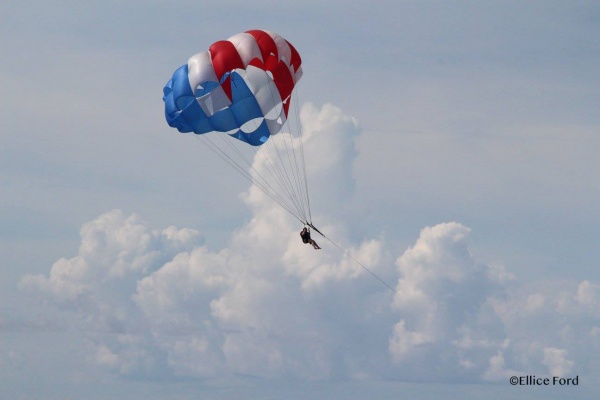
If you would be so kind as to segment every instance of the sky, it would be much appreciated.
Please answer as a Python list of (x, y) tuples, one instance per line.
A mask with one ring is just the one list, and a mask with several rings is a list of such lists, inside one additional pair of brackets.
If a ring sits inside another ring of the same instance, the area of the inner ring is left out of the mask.
[[(0, 241), (0, 397), (19, 399), (239, 399), (347, 399), (416, 397), (424, 399), (527, 398), (594, 398), (600, 394), (600, 211), (600, 112), (600, 5), (594, 1), (231, 1), (226, 4), (191, 1), (8, 1), (2, 4), (2, 62)], [(212, 43), (252, 28), (280, 33), (300, 51), (304, 74), (297, 88), (314, 222), (333, 242), (314, 236), (324, 249), (316, 252), (299, 241), (300, 224), (191, 136), (170, 128), (165, 122), (162, 89), (174, 70)], [(510, 385), (511, 376), (578, 378), (578, 385)], [(361, 266), (376, 274), (391, 290)]]

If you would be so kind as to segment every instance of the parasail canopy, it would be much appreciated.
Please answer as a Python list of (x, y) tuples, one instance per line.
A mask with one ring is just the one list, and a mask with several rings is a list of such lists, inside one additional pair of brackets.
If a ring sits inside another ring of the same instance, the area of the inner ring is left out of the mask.
[[(166, 122), (183, 133), (192, 132), (212, 151), (303, 223), (311, 223), (311, 215), (302, 138), (295, 95), (296, 85), (302, 76), (301, 57), (292, 44), (276, 33), (262, 30), (250, 30), (216, 42), (209, 46), (208, 50), (193, 55), (188, 62), (177, 69), (163, 89)], [(296, 129), (287, 122), (292, 114), (296, 117)]]
[(251, 30), (211, 44), (207, 51), (201, 52), (191, 57), (186, 64), (177, 69), (164, 88), (165, 115), (168, 124), (182, 132), (193, 132), (197, 134), (203, 134), (211, 132), (222, 132), (255, 146), (265, 143), (269, 137), (278, 133), (287, 121), (292, 91), (302, 75), (301, 60), (300, 55), (290, 43), (276, 33), (259, 30)]

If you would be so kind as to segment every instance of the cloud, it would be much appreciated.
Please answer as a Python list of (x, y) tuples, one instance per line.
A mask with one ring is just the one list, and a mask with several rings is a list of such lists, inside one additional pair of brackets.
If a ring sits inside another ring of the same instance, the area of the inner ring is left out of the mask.
[(179, 229), (172, 226), (161, 231), (150, 229), (137, 214), (126, 216), (121, 210), (114, 210), (101, 215), (94, 220), (83, 225), (80, 231), (81, 241), (77, 256), (69, 259), (62, 258), (55, 262), (48, 275), (27, 275), (20, 281), (20, 288), (26, 292), (43, 296), (61, 308), (77, 311), (96, 329), (109, 329), (114, 324), (121, 326), (134, 318), (126, 307), (130, 289), (134, 289), (138, 279), (159, 269), (169, 260), (184, 251), (203, 244), (203, 240), (198, 231), (189, 228)]
[(389, 343), (389, 348), (393, 361), (409, 374), (416, 359), (420, 360), (421, 374), (433, 363), (440, 367), (441, 375), (447, 378), (451, 376), (473, 380), (490, 357), (503, 347), (506, 340), (499, 317), (493, 311), (491, 300), (500, 289), (494, 280), (491, 268), (476, 261), (469, 251), (466, 239), (470, 232), (468, 228), (458, 223), (452, 222), (425, 228), (414, 245), (395, 261), (401, 276), (395, 289), (400, 294), (394, 298), (393, 306), (402, 317), (395, 323)]
[[(300, 242), (297, 221), (253, 186), (242, 196), (253, 216), (234, 231), (224, 249), (209, 250), (197, 229), (182, 228), (153, 229), (137, 215), (117, 210), (110, 211), (83, 225), (78, 253), (74, 257), (57, 260), (47, 275), (28, 275), (21, 279), (21, 290), (44, 299), (53, 311), (70, 317), (90, 344), (89, 360), (99, 367), (124, 375), (208, 378), (243, 375), (269, 379), (290, 377), (307, 380), (348, 379), (386, 379), (408, 381), (500, 381), (515, 372), (532, 373), (597, 375), (598, 365), (593, 356), (600, 335), (599, 286), (587, 280), (576, 284), (557, 282), (537, 286), (518, 283), (510, 271), (478, 261), (469, 247), (470, 228), (454, 221), (423, 228), (414, 244), (404, 251), (381, 239), (354, 240), (350, 235), (342, 211), (335, 206), (352, 193), (355, 141), (361, 131), (358, 124), (333, 106), (304, 106), (301, 117), (306, 129), (305, 145), (316, 157), (309, 162), (310, 183), (329, 212), (319, 216), (322, 230), (350, 255), (350, 259), (325, 239), (315, 236), (325, 250), (316, 251)], [(395, 287), (397, 295), (376, 280), (355, 259)], [(261, 169), (260, 160), (255, 160), (255, 168)]]
[(522, 375), (524, 373), (513, 370), (507, 369), (504, 354), (502, 351), (498, 351), (496, 354), (490, 357), (488, 365), (483, 374), (482, 378), (487, 381), (506, 381), (509, 377), (517, 375)]
[(578, 285), (576, 296), (576, 301), (583, 306), (587, 306), (596, 311), (600, 310), (600, 285), (597, 285), (585, 280)]
[[(276, 183), (281, 180), (273, 164), (278, 164), (278, 158), (272, 155), (273, 145), (277, 144), (284, 159), (290, 148), (298, 149), (303, 146), (303, 154), (293, 154), (298, 158), (305, 158), (305, 166), (308, 180), (312, 209), (318, 211), (327, 210), (327, 214), (318, 216), (321, 223), (330, 218), (339, 217), (350, 211), (347, 207), (348, 201), (353, 194), (355, 185), (353, 169), (353, 163), (357, 155), (356, 140), (360, 132), (360, 126), (355, 119), (346, 115), (338, 108), (328, 103), (319, 108), (310, 102), (302, 107), (299, 116), (302, 126), (302, 140), (295, 139), (292, 144), (279, 135), (264, 145), (252, 165), (251, 173), (256, 181), (260, 181), (260, 176), (269, 177)], [(279, 214), (283, 210), (273, 207), (266, 194), (253, 184), (243, 196), (247, 205), (253, 210), (256, 217), (265, 218)], [(289, 179), (294, 180), (296, 173), (302, 175), (303, 171), (289, 171)], [(290, 116), (290, 129), (294, 131), (293, 122)]]
[(506, 294), (503, 300), (494, 300), (493, 307), (502, 322), (506, 335), (511, 340), (507, 352), (511, 357), (512, 364), (524, 372), (560, 376), (566, 374), (589, 374), (592, 380), (598, 380), (599, 363), (593, 354), (599, 350), (597, 335), (600, 319), (596, 299), (597, 286), (588, 281), (577, 283), (565, 281), (555, 281), (541, 278), (536, 282), (506, 288)]
[(571, 372), (574, 362), (567, 359), (568, 354), (567, 350), (550, 347), (543, 349), (543, 362), (548, 368), (550, 374), (554, 376), (564, 377)]

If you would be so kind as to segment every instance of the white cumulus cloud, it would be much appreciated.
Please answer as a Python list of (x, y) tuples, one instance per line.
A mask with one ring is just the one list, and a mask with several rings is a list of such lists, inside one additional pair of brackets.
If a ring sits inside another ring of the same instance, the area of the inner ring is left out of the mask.
[(476, 376), (492, 354), (502, 347), (505, 339), (500, 320), (493, 310), (491, 300), (499, 289), (495, 283), (490, 268), (476, 261), (469, 251), (466, 240), (471, 230), (458, 223), (452, 222), (425, 228), (414, 245), (395, 261), (401, 276), (398, 281), (393, 305), (401, 317), (396, 323), (388, 345), (394, 362), (409, 371), (416, 358), (423, 363), (422, 368), (431, 363), (441, 366), (446, 376), (462, 376), (467, 379)]
[[(599, 285), (589, 281), (573, 284), (560, 282), (550, 286), (519, 285), (509, 269), (490, 266), (476, 259), (469, 247), (470, 228), (454, 221), (423, 228), (410, 249), (399, 249), (381, 239), (367, 239), (357, 242), (349, 236), (341, 203), (352, 194), (355, 141), (361, 131), (357, 122), (334, 107), (307, 105), (302, 111), (309, 173), (309, 182), (320, 200), (319, 228), (335, 241), (335, 245), (316, 235), (323, 249), (316, 251), (300, 242), (298, 222), (253, 185), (243, 197), (254, 216), (234, 231), (224, 249), (209, 250), (196, 229), (170, 227), (153, 229), (138, 216), (114, 210), (101, 215), (81, 227), (81, 243), (76, 256), (57, 260), (46, 275), (28, 275), (21, 279), (21, 290), (43, 299), (80, 326), (83, 338), (93, 345), (89, 357), (97, 366), (122, 374), (147, 376), (171, 374), (179, 376), (207, 378), (239, 375), (269, 378), (293, 377), (312, 380), (335, 379), (361, 379), (489, 381), (502, 380), (515, 371), (561, 374), (576, 373), (597, 377), (598, 365), (591, 353), (600, 349)], [(376, 280), (364, 267), (394, 287), (397, 294)], [(260, 171), (261, 161), (256, 159), (255, 168)]]
[(567, 350), (551, 347), (543, 349), (543, 362), (548, 368), (549, 372), (552, 376), (565, 377), (570, 372), (574, 364), (575, 363), (567, 358), (568, 354)]

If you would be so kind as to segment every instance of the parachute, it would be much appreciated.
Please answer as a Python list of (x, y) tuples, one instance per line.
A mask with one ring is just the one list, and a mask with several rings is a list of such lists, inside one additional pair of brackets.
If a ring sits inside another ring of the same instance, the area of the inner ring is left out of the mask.
[[(250, 30), (212, 44), (208, 50), (192, 56), (187, 63), (176, 70), (163, 89), (166, 121), (172, 127), (183, 133), (191, 132), (213, 152), (305, 225), (312, 228), (348, 257), (353, 260), (396, 294), (396, 290), (353, 256), (322, 233), (312, 223), (303, 144), (296, 99), (296, 85), (302, 76), (301, 57), (293, 45), (276, 33), (259, 30)], [(296, 129), (289, 123), (289, 118), (293, 113), (296, 118)]]
[[(213, 43), (208, 50), (193, 55), (186, 64), (178, 68), (163, 89), (166, 121), (172, 127), (183, 133), (193, 132), (206, 146), (290, 213), (305, 224), (311, 223), (310, 204), (304, 159), (304, 151), (295, 95), (296, 85), (302, 76), (301, 57), (292, 44), (276, 33), (260, 30), (250, 30)], [(288, 118), (293, 113), (296, 119), (296, 129), (288, 123)], [(255, 159), (260, 159), (261, 168), (255, 168)]]

